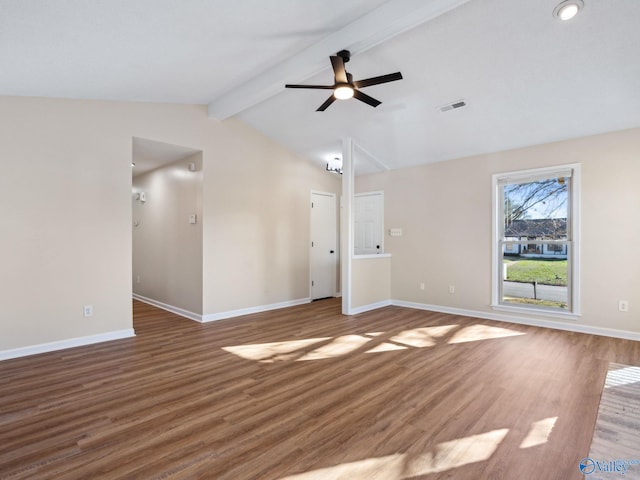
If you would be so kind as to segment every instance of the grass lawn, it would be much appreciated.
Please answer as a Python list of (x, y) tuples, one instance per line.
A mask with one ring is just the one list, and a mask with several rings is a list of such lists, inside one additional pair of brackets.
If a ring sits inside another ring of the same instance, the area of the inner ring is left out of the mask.
[(535, 299), (514, 297), (505, 297), (504, 300), (509, 303), (523, 304), (540, 306), (558, 308), (567, 310), (567, 305), (565, 302), (561, 302), (546, 300)]
[(511, 281), (526, 282), (531, 282), (536, 281), (540, 284), (567, 286), (567, 260), (555, 259), (537, 259), (514, 257), (505, 257), (504, 262), (507, 266), (507, 280)]

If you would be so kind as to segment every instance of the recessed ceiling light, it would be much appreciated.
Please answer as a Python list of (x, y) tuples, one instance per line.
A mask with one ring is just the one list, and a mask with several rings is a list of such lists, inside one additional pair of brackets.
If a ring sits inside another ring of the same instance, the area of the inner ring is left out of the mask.
[(583, 0), (565, 0), (556, 6), (553, 12), (553, 15), (563, 21), (569, 20), (576, 16), (580, 9), (584, 8), (584, 4)]

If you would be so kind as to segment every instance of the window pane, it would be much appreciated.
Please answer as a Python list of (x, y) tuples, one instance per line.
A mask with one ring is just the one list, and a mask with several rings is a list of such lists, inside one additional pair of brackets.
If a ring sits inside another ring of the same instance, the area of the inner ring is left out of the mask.
[(532, 169), (493, 175), (494, 194), (493, 199), (494, 215), (494, 253), (492, 303), (497, 309), (501, 306), (520, 307), (527, 310), (548, 310), (579, 314), (579, 278), (574, 278), (575, 262), (579, 256), (579, 239), (573, 236), (579, 233), (575, 228), (579, 219), (575, 216), (578, 206), (575, 202), (579, 194), (580, 164), (573, 164), (547, 168)]
[[(564, 244), (539, 244), (534, 246), (539, 248), (539, 252), (551, 252), (548, 256), (543, 253), (529, 256), (514, 254), (505, 250), (502, 257), (503, 272), (502, 281), (502, 301), (509, 304), (532, 305), (555, 308), (568, 309), (568, 267), (567, 252), (568, 246)], [(531, 245), (525, 244), (513, 244), (513, 250), (524, 249), (530, 250)]]
[(560, 177), (531, 182), (505, 185), (503, 189), (504, 219), (504, 240), (563, 240), (569, 238), (567, 230), (568, 194), (568, 178)]

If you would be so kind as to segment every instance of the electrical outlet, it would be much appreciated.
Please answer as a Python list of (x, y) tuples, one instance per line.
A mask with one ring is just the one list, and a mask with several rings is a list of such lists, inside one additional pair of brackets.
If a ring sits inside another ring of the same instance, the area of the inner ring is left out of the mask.
[(141, 283), (141, 279), (140, 275), (137, 275), (136, 279), (136, 283), (139, 284)]
[(84, 313), (84, 317), (91, 317), (93, 314), (93, 309), (92, 305), (84, 305), (83, 309)]
[(450, 294), (454, 294), (455, 292), (455, 286), (453, 285), (449, 285), (448, 289), (448, 293)]
[(628, 312), (629, 310), (629, 302), (626, 300), (619, 300), (619, 311), (622, 312)]
[(424, 282), (420, 282), (419, 286), (420, 290), (423, 290), (424, 292), (425, 288), (425, 284)]

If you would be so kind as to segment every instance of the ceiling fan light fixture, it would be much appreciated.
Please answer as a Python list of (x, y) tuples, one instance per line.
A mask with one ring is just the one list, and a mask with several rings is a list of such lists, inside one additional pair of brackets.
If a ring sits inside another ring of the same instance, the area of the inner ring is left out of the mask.
[(334, 93), (335, 98), (342, 100), (351, 99), (354, 95), (354, 89), (350, 86), (346, 85), (342, 85), (335, 88)]
[(344, 64), (349, 61), (350, 56), (350, 52), (346, 50), (342, 50), (335, 55), (330, 56), (331, 63), (334, 75), (334, 85), (328, 85), (285, 84), (285, 88), (319, 89), (326, 90), (332, 90), (331, 96), (321, 105), (316, 110), (318, 113), (324, 111), (338, 99), (343, 100), (354, 98), (374, 108), (381, 104), (382, 102), (362, 92), (362, 88), (370, 86), (382, 84), (403, 79), (401, 72), (397, 72), (356, 81), (353, 81), (352, 75), (346, 71)]
[(584, 8), (584, 4), (583, 0), (565, 0), (556, 6), (553, 12), (553, 15), (563, 21), (567, 21), (571, 19), (576, 16), (580, 9)]

